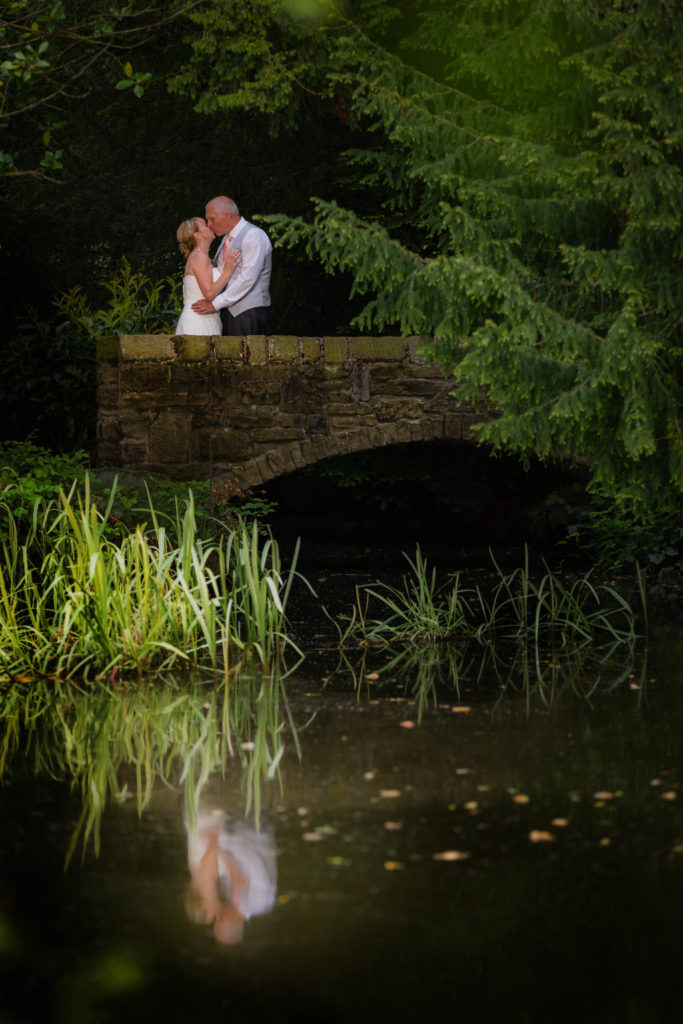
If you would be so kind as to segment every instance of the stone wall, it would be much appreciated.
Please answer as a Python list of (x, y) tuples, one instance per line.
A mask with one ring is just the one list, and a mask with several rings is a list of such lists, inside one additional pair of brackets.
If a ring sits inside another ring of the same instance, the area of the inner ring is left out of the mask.
[(283, 336), (240, 338), (124, 335), (102, 339), (98, 344), (98, 462), (142, 473), (160, 473), (175, 479), (226, 479), (239, 488), (251, 487), (324, 458), (390, 444), (445, 438), (467, 438), (472, 424), (482, 418), (482, 413), (451, 396), (455, 380), (419, 357), (419, 339), (350, 337), (306, 338)]

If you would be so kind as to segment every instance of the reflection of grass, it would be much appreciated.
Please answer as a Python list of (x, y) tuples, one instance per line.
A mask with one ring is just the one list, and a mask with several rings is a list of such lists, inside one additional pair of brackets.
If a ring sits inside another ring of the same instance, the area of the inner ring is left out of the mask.
[(576, 647), (544, 650), (518, 642), (503, 644), (480, 644), (472, 638), (465, 638), (461, 644), (431, 644), (420, 648), (401, 644), (388, 648), (391, 656), (379, 665), (369, 663), (370, 646), (363, 646), (356, 658), (348, 648), (340, 650), (339, 663), (327, 680), (340, 677), (349, 679), (359, 697), (363, 694), (377, 696), (399, 693), (414, 703), (418, 721), (441, 701), (461, 701), (476, 694), (478, 698), (489, 694), (499, 700), (522, 695), (527, 703), (551, 707), (564, 697), (589, 701), (598, 688), (612, 690), (639, 677), (639, 702), (646, 688), (647, 658), (643, 657), (638, 673), (633, 646), (610, 643), (600, 646), (589, 644)]
[[(498, 582), (485, 594), (480, 587), (465, 589), (461, 587), (459, 573), (449, 588), (437, 588), (435, 570), (430, 573), (418, 547), (414, 562), (408, 559), (412, 571), (400, 588), (381, 583), (359, 589), (356, 606), (346, 629), (340, 629), (340, 642), (358, 638), (367, 643), (385, 643), (408, 642), (426, 644), (468, 637), (484, 642), (513, 638), (538, 645), (549, 644), (554, 648), (595, 640), (632, 643), (636, 638), (635, 617), (629, 604), (616, 589), (605, 584), (595, 584), (586, 576), (567, 583), (548, 569), (537, 582), (530, 575), (527, 556), (524, 567), (505, 575), (494, 562)], [(368, 599), (374, 599), (385, 613), (383, 618), (369, 618)]]
[(72, 779), (82, 797), (82, 811), (66, 860), (70, 859), (80, 837), (84, 848), (91, 837), (95, 851), (99, 852), (101, 815), (110, 801), (135, 796), (140, 813), (146, 807), (156, 783), (183, 788), (190, 820), (202, 789), (211, 774), (225, 771), (231, 758), (239, 765), (246, 811), (260, 812), (262, 780), (275, 777), (284, 751), (283, 731), (288, 722), (297, 751), (298, 744), (279, 673), (265, 675), (255, 666), (238, 670), (215, 686), (195, 678), (167, 676), (155, 679), (153, 685), (126, 684), (115, 691), (103, 685), (91, 690), (71, 682), (38, 680), (27, 687), (14, 683), (4, 688), (0, 710), (3, 733), (0, 748), (0, 778), (12, 770), (13, 761), (24, 755), (40, 774)]
[(3, 636), (0, 667), (6, 674), (103, 675), (133, 669), (141, 673), (157, 668), (205, 664), (227, 671), (233, 658), (245, 652), (255, 654), (265, 667), (289, 643), (285, 631), (285, 608), (294, 569), (283, 577), (277, 546), (271, 538), (263, 542), (255, 522), (251, 528), (241, 523), (210, 544), (198, 538), (191, 496), (184, 510), (177, 513), (176, 543), (151, 507), (152, 530), (139, 527), (119, 541), (111, 539), (106, 528), (114, 492), (103, 514), (90, 501), (86, 480), (85, 500), (62, 493), (59, 505), (37, 501), (27, 539), (20, 544), (12, 517), (8, 513), (9, 537), (0, 557), (0, 625)]

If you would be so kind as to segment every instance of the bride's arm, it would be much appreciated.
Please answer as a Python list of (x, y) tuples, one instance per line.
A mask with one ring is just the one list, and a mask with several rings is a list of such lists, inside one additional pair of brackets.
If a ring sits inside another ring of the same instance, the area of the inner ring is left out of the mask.
[(227, 254), (221, 275), (214, 282), (212, 272), (212, 266), (208, 256), (202, 253), (190, 254), (185, 273), (192, 273), (196, 278), (204, 299), (211, 300), (224, 289), (229, 279), (241, 261), (241, 254), (238, 249)]

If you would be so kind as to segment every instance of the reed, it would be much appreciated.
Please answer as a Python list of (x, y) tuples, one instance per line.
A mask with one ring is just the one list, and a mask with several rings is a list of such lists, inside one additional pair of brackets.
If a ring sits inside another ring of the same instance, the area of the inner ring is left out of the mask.
[(288, 574), (282, 572), (277, 545), (272, 538), (263, 539), (255, 523), (250, 527), (240, 520), (209, 543), (199, 538), (191, 492), (183, 508), (177, 507), (175, 530), (170, 531), (150, 505), (151, 527), (139, 526), (118, 541), (109, 537), (106, 527), (115, 493), (102, 513), (91, 500), (86, 477), (85, 494), (60, 492), (59, 503), (36, 501), (28, 534), (20, 544), (17, 527), (9, 510), (5, 510), (9, 534), (0, 551), (0, 672), (6, 676), (27, 673), (71, 678), (77, 675), (109, 677), (123, 671), (147, 672), (193, 665), (228, 671), (235, 657), (253, 653), (267, 667), (291, 641), (287, 638), (285, 609), (299, 551)]
[[(495, 584), (485, 593), (481, 587), (463, 588), (459, 572), (449, 586), (438, 588), (434, 569), (430, 571), (418, 548), (414, 561), (406, 557), (411, 569), (400, 588), (382, 583), (358, 588), (355, 607), (344, 628), (339, 629), (340, 643), (352, 640), (367, 643), (387, 643), (408, 642), (426, 645), (463, 638), (473, 638), (483, 643), (510, 639), (554, 647), (608, 640), (631, 644), (637, 637), (635, 612), (615, 587), (593, 583), (589, 575), (567, 583), (548, 569), (536, 581), (530, 572), (527, 553), (522, 567), (506, 575), (492, 558), (497, 577)], [(382, 617), (371, 617), (369, 611), (371, 600), (383, 611)], [(641, 585), (640, 594), (646, 622), (645, 588)]]

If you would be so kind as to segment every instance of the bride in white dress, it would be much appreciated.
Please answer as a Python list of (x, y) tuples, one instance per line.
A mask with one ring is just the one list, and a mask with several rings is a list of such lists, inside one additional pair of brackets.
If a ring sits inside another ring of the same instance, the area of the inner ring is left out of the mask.
[(176, 233), (180, 250), (186, 260), (183, 282), (183, 309), (175, 333), (179, 335), (221, 335), (222, 329), (220, 314), (197, 314), (192, 309), (193, 302), (202, 299), (211, 300), (223, 290), (232, 274), (241, 261), (241, 253), (237, 250), (227, 253), (222, 266), (212, 267), (208, 252), (215, 235), (202, 217), (193, 217), (182, 222)]

